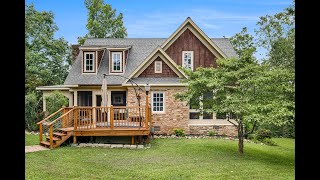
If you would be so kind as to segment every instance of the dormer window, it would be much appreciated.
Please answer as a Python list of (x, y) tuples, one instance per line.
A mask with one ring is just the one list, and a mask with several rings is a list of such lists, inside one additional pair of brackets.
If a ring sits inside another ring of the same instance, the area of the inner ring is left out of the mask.
[(155, 61), (155, 73), (162, 73), (162, 61)]
[(192, 70), (193, 70), (193, 51), (182, 51), (182, 67), (188, 68)]
[(111, 72), (118, 72), (122, 73), (123, 72), (122, 69), (122, 52), (111, 52), (112, 64), (111, 62), (112, 69), (111, 67)]
[(95, 62), (94, 58), (95, 54), (94, 52), (84, 52), (84, 72), (88, 72), (92, 73), (90, 72), (94, 73), (95, 71)]

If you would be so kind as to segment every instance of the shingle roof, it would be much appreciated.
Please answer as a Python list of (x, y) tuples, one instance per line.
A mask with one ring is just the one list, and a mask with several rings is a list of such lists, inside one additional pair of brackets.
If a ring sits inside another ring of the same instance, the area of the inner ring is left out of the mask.
[[(145, 59), (154, 49), (161, 45), (165, 42), (166, 38), (102, 38), (88, 38), (85, 42), (83, 46), (94, 46), (113, 47), (117, 47), (132, 46), (129, 50), (129, 55), (126, 67), (123, 76), (128, 77)], [(109, 74), (109, 59), (108, 51), (106, 51), (97, 73), (98, 74), (82, 74), (81, 64), (82, 54), (80, 53), (73, 64), (67, 77), (64, 83), (66, 85), (102, 85), (103, 74)], [(236, 55), (229, 40), (225, 38), (211, 38), (221, 49), (228, 56), (232, 56)], [(120, 85), (124, 82), (125, 78), (110, 75), (106, 77), (109, 85)], [(156, 78), (157, 79), (153, 81), (158, 81), (160, 79)], [(164, 83), (165, 77), (162, 82)], [(169, 81), (170, 83), (169, 79), (165, 79)]]

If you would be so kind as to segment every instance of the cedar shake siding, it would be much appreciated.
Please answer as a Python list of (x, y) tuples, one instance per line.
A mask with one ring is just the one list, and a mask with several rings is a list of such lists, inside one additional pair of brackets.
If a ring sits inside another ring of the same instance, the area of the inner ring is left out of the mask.
[[(159, 57), (157, 57), (141, 74), (137, 77), (156, 77), (154, 78), (163, 77), (178, 77), (178, 75)], [(155, 73), (155, 61), (162, 61), (162, 73)]]
[(193, 57), (194, 64), (193, 70), (197, 70), (195, 69), (201, 66), (204, 67), (208, 67), (212, 66), (216, 67), (216, 59), (217, 59), (214, 55), (189, 29), (186, 29), (171, 45), (165, 52), (171, 57), (173, 61), (175, 61), (178, 65), (182, 65), (182, 51), (193, 51), (194, 59)]

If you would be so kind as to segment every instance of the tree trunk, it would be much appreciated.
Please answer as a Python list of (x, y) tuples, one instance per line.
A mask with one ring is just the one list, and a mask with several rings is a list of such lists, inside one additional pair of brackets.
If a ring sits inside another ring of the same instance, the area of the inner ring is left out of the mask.
[(238, 140), (239, 138), (238, 145), (238, 150), (240, 154), (243, 154), (244, 145), (243, 141), (244, 137), (244, 133), (243, 129), (244, 130), (242, 122), (240, 121), (238, 125)]

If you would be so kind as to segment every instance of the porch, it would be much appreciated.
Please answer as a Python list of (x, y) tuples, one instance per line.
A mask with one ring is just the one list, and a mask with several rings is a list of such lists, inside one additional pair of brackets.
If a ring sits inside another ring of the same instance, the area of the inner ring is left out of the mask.
[[(63, 107), (43, 120), (37, 123), (39, 126), (39, 135), (40, 145), (52, 148), (58, 147), (70, 137), (73, 136), (73, 143), (77, 143), (77, 136), (132, 136), (132, 144), (134, 144), (135, 137), (145, 137), (147, 143), (149, 143), (152, 122), (151, 109), (148, 105), (146, 106), (125, 106), (87, 107), (89, 106), (81, 107), (76, 106), (72, 107)], [(45, 135), (45, 139), (43, 139), (43, 135)]]

